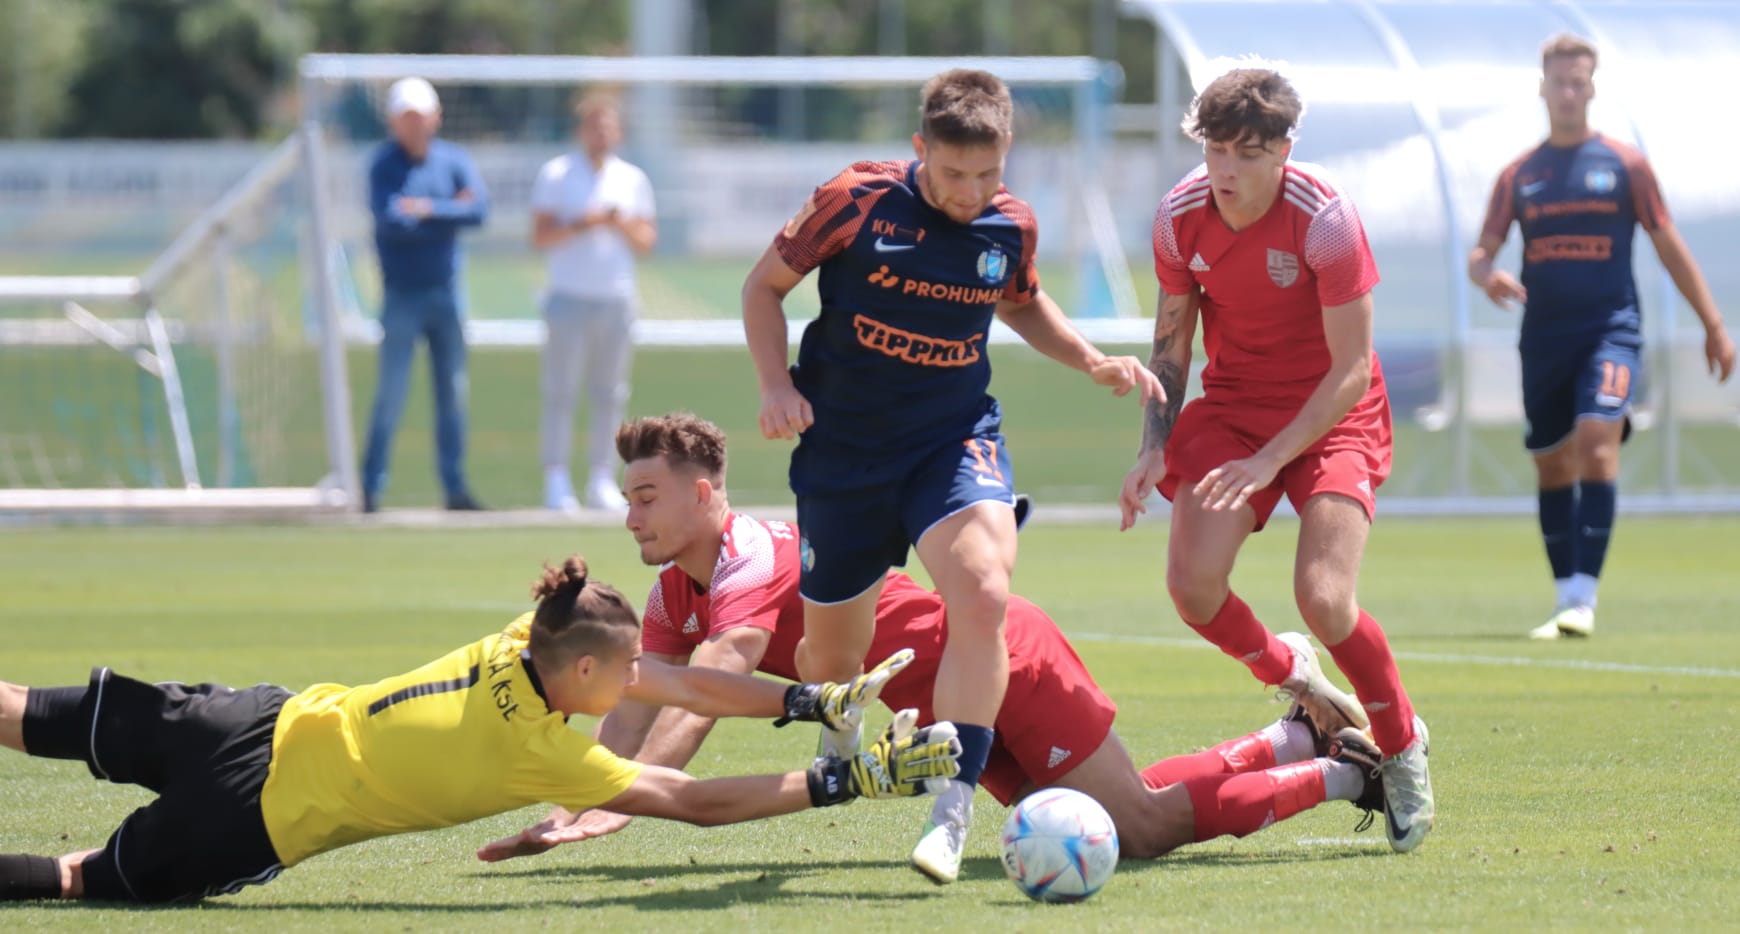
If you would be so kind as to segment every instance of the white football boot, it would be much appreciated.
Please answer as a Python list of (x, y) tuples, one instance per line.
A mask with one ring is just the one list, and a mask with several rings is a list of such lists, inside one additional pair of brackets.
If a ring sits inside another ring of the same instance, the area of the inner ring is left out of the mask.
[(1429, 734), (1423, 720), (1416, 715), (1414, 719), (1415, 738), (1413, 743), (1399, 753), (1385, 758), (1380, 765), (1385, 803), (1385, 831), (1393, 850), (1397, 852), (1408, 852), (1418, 847), (1432, 827), (1435, 819), (1435, 804), (1428, 769)]
[(1594, 608), (1586, 605), (1561, 606), (1547, 622), (1531, 630), (1529, 636), (1532, 640), (1549, 641), (1565, 637), (1586, 638), (1592, 635), (1594, 628)]
[(949, 788), (942, 792), (942, 799), (937, 803), (919, 841), (912, 851), (911, 862), (914, 867), (939, 885), (951, 884), (958, 878), (968, 829), (971, 819), (974, 787), (952, 779)]
[(1359, 730), (1369, 729), (1369, 717), (1354, 697), (1339, 688), (1324, 675), (1316, 651), (1306, 635), (1295, 632), (1279, 633), (1276, 637), (1294, 650), (1293, 671), (1279, 687), (1281, 693), (1301, 706), (1322, 736), (1333, 736), (1342, 729), (1350, 727)]

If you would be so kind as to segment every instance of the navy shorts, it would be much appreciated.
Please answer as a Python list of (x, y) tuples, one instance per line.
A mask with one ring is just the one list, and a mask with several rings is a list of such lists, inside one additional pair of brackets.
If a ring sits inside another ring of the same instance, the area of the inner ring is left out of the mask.
[(1526, 448), (1535, 454), (1554, 450), (1570, 438), (1579, 419), (1626, 420), (1642, 374), (1639, 342), (1635, 334), (1606, 334), (1590, 342), (1569, 343), (1567, 347), (1525, 346), (1521, 353)]
[[(797, 522), (801, 537), (800, 594), (809, 601), (826, 604), (848, 602), (879, 582), (891, 567), (905, 566), (909, 549), (935, 524), (974, 504), (990, 501), (1014, 506), (1012, 462), (1000, 431), (978, 430), (971, 437), (937, 446), (912, 459), (910, 467), (893, 482), (856, 489), (800, 492), (797, 497)], [(793, 462), (794, 486), (802, 491), (801, 472), (829, 470), (829, 461), (839, 459), (842, 472), (850, 472), (850, 454), (811, 447)]]

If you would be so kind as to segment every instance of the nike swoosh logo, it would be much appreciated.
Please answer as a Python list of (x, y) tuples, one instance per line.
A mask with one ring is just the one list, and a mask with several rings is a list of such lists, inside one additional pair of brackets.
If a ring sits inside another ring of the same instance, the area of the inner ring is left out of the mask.
[(1384, 810), (1386, 820), (1389, 825), (1391, 838), (1399, 840), (1405, 838), (1411, 828), (1398, 825), (1393, 814), (1387, 807)]
[(998, 480), (981, 475), (974, 475), (975, 482), (982, 486), (988, 486), (1000, 488), (1005, 488), (1005, 484)]
[(1518, 187), (1520, 193), (1525, 197), (1534, 195), (1543, 189), (1546, 185), (1546, 181), (1540, 181)]
[(885, 242), (882, 237), (878, 237), (874, 243), (874, 248), (878, 253), (895, 252), (909, 250), (915, 248), (917, 244), (893, 244)]

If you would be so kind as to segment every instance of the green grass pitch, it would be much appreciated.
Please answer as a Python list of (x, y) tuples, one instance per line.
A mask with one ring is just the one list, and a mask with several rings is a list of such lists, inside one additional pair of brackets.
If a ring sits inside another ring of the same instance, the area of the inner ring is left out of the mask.
[[(1595, 640), (1537, 646), (1519, 636), (1548, 609), (1539, 545), (1528, 520), (1380, 520), (1363, 573), (1362, 601), (1387, 627), (1415, 701), (1432, 726), (1439, 826), (1420, 851), (1392, 856), (1377, 829), (1354, 836), (1355, 810), (1336, 802), (1240, 841), (1221, 839), (1151, 862), (1126, 862), (1101, 894), (1078, 907), (1033, 906), (1004, 880), (996, 858), (1002, 810), (981, 794), (962, 883), (939, 890), (904, 866), (925, 812), (921, 802), (868, 802), (718, 830), (640, 820), (620, 835), (493, 867), (475, 861), (473, 849), (540, 816), (536, 808), (436, 833), (377, 840), (309, 860), (269, 885), (186, 909), (143, 910), (56, 904), (0, 908), (0, 930), (682, 930), (799, 930), (838, 925), (866, 931), (961, 930), (1350, 929), (1434, 928), (1717, 929), (1740, 916), (1733, 866), (1740, 857), (1740, 725), (1740, 590), (1734, 582), (1735, 520), (1625, 518), (1618, 529)], [(93, 663), (151, 679), (354, 683), (407, 669), (501, 625), (519, 610), (538, 561), (581, 550), (600, 576), (639, 596), (651, 580), (619, 529), (436, 530), (315, 527), (14, 530), (0, 533), (0, 678), (38, 685), (80, 683)], [(1024, 533), (1016, 587), (1051, 611), (1120, 708), (1116, 727), (1141, 764), (1258, 728), (1284, 711), (1236, 665), (1191, 638), (1166, 602), (1160, 577), (1165, 525), (1155, 521), (1122, 536), (1109, 527), (1036, 524)], [(0, 850), (55, 853), (98, 844), (146, 792), (92, 781), (82, 766), (0, 753)], [(720, 725), (691, 768), (702, 776), (797, 768), (814, 748), (814, 731), (741, 721)], [(1248, 547), (1234, 584), (1275, 628), (1297, 626), (1288, 585), (1295, 525), (1280, 521)]]

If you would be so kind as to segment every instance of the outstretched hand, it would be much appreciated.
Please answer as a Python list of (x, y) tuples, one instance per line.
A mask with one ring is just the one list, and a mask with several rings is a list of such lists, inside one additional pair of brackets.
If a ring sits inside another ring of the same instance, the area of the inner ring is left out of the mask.
[(1112, 387), (1115, 396), (1123, 397), (1138, 389), (1140, 402), (1145, 405), (1151, 400), (1156, 400), (1163, 404), (1167, 401), (1165, 392), (1154, 373), (1135, 356), (1107, 356), (1089, 371), (1090, 378), (1097, 384)]
[(786, 714), (774, 722), (777, 727), (794, 721), (819, 722), (830, 730), (847, 731), (856, 729), (862, 720), (863, 709), (877, 701), (884, 685), (915, 659), (914, 651), (909, 648), (899, 650), (877, 665), (843, 685), (829, 682), (795, 685), (786, 692)]
[(495, 862), (543, 853), (559, 845), (609, 835), (627, 827), (632, 817), (599, 809), (591, 809), (576, 815), (558, 807), (550, 817), (514, 835), (489, 843), (477, 851), (477, 857), (484, 862)]

